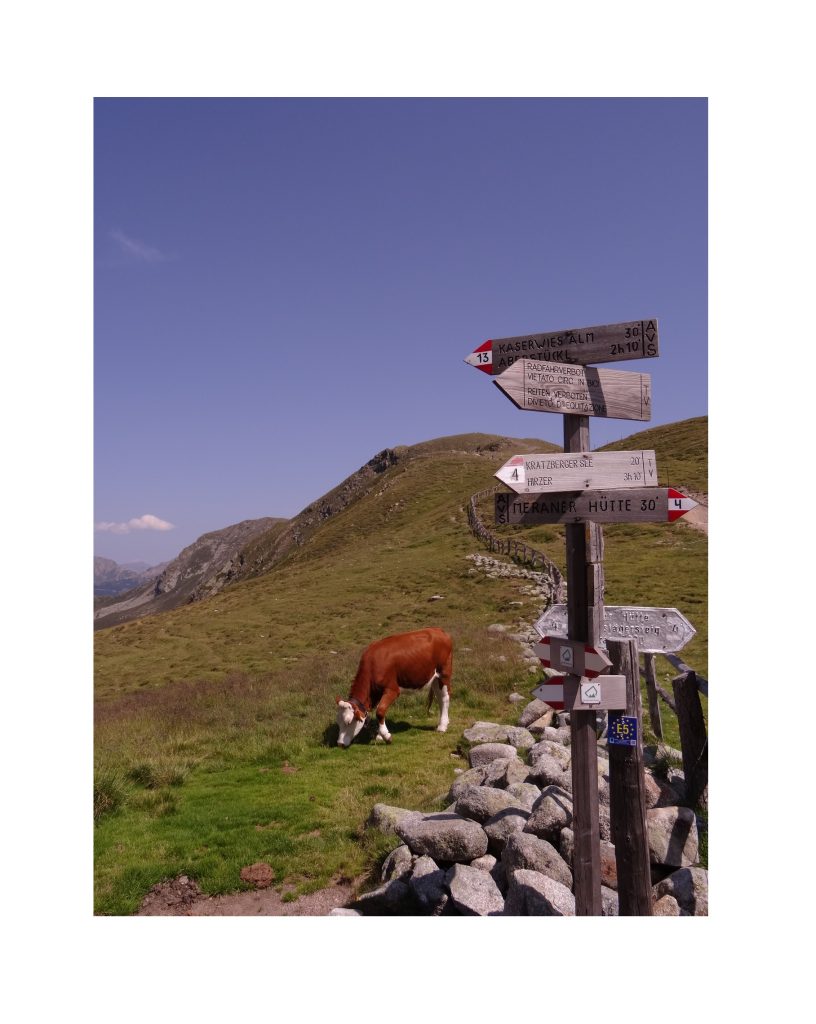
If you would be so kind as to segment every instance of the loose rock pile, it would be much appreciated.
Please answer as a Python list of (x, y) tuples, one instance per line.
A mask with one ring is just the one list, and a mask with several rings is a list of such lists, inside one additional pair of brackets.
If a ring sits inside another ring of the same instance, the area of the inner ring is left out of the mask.
[[(359, 897), (346, 908), (331, 912), (336, 915), (575, 915), (572, 862), (574, 845), (569, 717), (536, 699), (525, 706), (516, 727), (478, 721), (463, 734), (470, 744), (468, 770), (459, 770), (447, 796), (448, 805), (442, 813), (424, 813), (377, 803), (371, 813), (367, 826), (397, 835), (403, 842), (384, 860), (379, 887)], [(675, 770), (666, 781), (647, 769), (645, 776), (647, 799), (647, 826), (656, 916), (707, 916), (707, 871), (698, 866), (698, 832), (694, 811), (682, 805), (683, 773)], [(608, 753), (603, 739), (598, 748), (603, 915), (618, 915), (615, 850), (610, 840)], [(654, 763), (656, 751), (646, 748)]]

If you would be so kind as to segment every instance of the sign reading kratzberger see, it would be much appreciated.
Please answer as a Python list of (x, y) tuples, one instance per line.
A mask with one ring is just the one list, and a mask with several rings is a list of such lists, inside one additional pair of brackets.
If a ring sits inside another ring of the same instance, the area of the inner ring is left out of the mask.
[(608, 325), (570, 329), (549, 333), (525, 335), (486, 341), (465, 358), (466, 362), (491, 375), (500, 374), (518, 359), (523, 358), (542, 361), (585, 365), (643, 358), (658, 357), (658, 330), (656, 318)]

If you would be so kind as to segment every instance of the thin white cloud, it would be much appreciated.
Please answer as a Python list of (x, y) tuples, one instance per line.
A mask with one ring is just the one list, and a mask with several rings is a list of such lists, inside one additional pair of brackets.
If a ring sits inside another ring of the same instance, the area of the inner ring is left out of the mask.
[(128, 236), (119, 229), (115, 229), (110, 232), (111, 236), (117, 243), (124, 254), (142, 262), (154, 263), (166, 261), (170, 257), (154, 247)]
[(108, 532), (116, 534), (126, 534), (136, 530), (148, 530), (167, 531), (175, 528), (174, 524), (165, 521), (151, 514), (146, 514), (136, 518), (132, 518), (126, 522), (97, 522), (94, 529), (98, 532)]

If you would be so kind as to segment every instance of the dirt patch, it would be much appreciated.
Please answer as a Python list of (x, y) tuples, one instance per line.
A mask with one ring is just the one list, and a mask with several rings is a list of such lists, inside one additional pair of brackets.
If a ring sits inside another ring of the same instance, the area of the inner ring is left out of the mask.
[(351, 900), (356, 890), (356, 883), (348, 880), (338, 881), (328, 887), (285, 903), (282, 894), (273, 889), (242, 892), (210, 897), (203, 894), (197, 884), (184, 875), (174, 880), (156, 885), (148, 893), (137, 912), (137, 916), (327, 916), (332, 909), (343, 906)]

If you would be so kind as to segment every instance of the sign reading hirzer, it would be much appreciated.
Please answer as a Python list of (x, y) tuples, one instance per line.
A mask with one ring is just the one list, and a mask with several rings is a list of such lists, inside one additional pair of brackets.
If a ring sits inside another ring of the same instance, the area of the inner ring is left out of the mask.
[(465, 358), (465, 362), (491, 375), (500, 374), (520, 358), (549, 362), (585, 365), (658, 356), (658, 331), (656, 318), (608, 325), (579, 328), (548, 333), (527, 335), (486, 341)]
[(514, 455), (494, 475), (517, 493), (530, 494), (557, 491), (577, 491), (602, 488), (639, 488), (657, 486), (658, 478), (654, 450), (641, 450), (622, 452), (606, 452), (549, 453)]
[(644, 421), (651, 419), (651, 379), (649, 374), (580, 366), (555, 365), (525, 358), (517, 361), (492, 382), (521, 410)]

